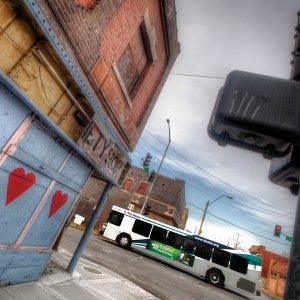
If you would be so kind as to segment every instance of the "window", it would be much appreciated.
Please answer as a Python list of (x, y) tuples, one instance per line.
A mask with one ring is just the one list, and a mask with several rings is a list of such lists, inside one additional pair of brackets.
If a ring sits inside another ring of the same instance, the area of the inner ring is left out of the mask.
[(163, 243), (165, 242), (167, 234), (167, 230), (154, 226), (150, 236), (150, 238), (156, 241)]
[(117, 69), (126, 90), (129, 95), (132, 95), (136, 87), (143, 75), (147, 65), (150, 60), (149, 57), (149, 52), (147, 49), (147, 39), (145, 31), (145, 26), (143, 22), (121, 55), (116, 63)]
[(212, 262), (220, 265), (226, 267), (228, 267), (230, 255), (231, 254), (227, 252), (217, 248), (214, 248), (214, 250), (212, 258)]
[(242, 257), (232, 253), (230, 261), (230, 265), (229, 268), (235, 271), (245, 274), (247, 273), (248, 265), (248, 260)]
[(144, 181), (141, 181), (138, 188), (136, 193), (141, 195), (145, 195), (147, 187), (148, 187), (148, 183)]
[(180, 249), (182, 245), (183, 238), (184, 237), (180, 235), (173, 232), (169, 232), (167, 237), (166, 244), (167, 244), (175, 248)]
[(205, 243), (201, 242), (197, 242), (196, 245), (195, 255), (199, 257), (204, 259), (209, 260), (211, 259), (212, 251), (213, 247)]
[(117, 226), (120, 226), (124, 217), (125, 216), (121, 213), (114, 211), (112, 211), (109, 216), (108, 221), (108, 222)]
[(122, 186), (122, 190), (128, 192), (131, 186), (132, 186), (133, 180), (132, 178), (126, 178)]
[(135, 220), (132, 230), (132, 232), (139, 234), (145, 237), (148, 237), (150, 233), (152, 226), (152, 225), (143, 221), (137, 220)]
[(185, 238), (184, 241), (182, 251), (186, 252), (187, 253), (192, 254), (194, 253), (195, 245), (196, 247), (195, 241), (187, 238)]

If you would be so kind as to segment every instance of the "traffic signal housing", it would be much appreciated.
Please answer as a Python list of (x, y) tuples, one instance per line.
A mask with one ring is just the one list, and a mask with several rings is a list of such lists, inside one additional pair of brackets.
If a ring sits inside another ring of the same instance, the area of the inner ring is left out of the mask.
[(292, 146), (291, 150), (286, 156), (279, 158), (272, 158), (269, 173), (269, 179), (272, 183), (288, 188), (293, 195), (297, 196), (299, 192), (300, 165), (300, 146)]
[(147, 204), (144, 211), (144, 215), (149, 215), (149, 214), (151, 210), (151, 205)]
[(149, 182), (153, 182), (154, 181), (156, 176), (156, 172), (152, 170), (149, 176), (148, 180)]
[(279, 237), (280, 237), (281, 233), (281, 231), (282, 227), (279, 225), (275, 225), (274, 232), (274, 236)]
[(208, 127), (208, 133), (211, 138), (217, 141), (219, 145), (224, 146), (229, 144), (262, 153), (265, 158), (281, 157), (288, 153), (292, 144), (300, 144), (300, 125), (299, 121), (300, 101), (300, 82), (236, 70), (229, 73), (226, 79), (224, 86), (220, 89), (216, 102)]
[(146, 173), (150, 172), (149, 171), (149, 165), (152, 158), (151, 154), (149, 153), (148, 152), (143, 162), (143, 166)]

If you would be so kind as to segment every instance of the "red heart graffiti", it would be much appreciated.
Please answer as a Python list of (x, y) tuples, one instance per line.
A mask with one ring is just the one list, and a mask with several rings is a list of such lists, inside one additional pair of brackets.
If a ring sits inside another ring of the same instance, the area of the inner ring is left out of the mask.
[(63, 194), (61, 190), (59, 190), (55, 192), (52, 198), (51, 204), (49, 212), (49, 216), (48, 217), (50, 218), (66, 203), (68, 198), (68, 194)]
[(35, 183), (36, 177), (34, 173), (31, 173), (25, 174), (25, 170), (22, 168), (15, 168), (9, 175), (8, 180), (8, 184), (6, 198), (6, 205), (8, 205), (25, 192)]

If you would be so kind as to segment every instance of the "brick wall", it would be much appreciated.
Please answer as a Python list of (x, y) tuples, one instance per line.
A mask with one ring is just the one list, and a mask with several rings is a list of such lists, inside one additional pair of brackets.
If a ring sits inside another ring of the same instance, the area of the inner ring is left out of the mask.
[[(157, 99), (158, 93), (166, 79), (165, 73), (169, 72), (179, 52), (179, 46), (177, 40), (175, 5), (174, 0), (114, 0), (101, 0), (91, 9), (85, 9), (74, 0), (65, 1), (55, 0), (36, 0), (42, 8), (63, 44), (68, 51), (78, 67), (85, 75), (100, 101), (111, 121), (128, 150), (133, 150)], [(131, 99), (131, 106), (129, 106), (123, 95), (112, 66), (118, 59), (143, 20), (145, 13), (149, 15), (151, 26), (153, 27), (157, 57), (150, 66)], [(93, 68), (100, 58), (105, 60), (110, 74), (120, 92), (114, 94), (118, 101), (122, 101), (122, 115), (118, 115), (118, 108), (114, 102), (106, 96), (98, 86), (91, 73)], [(173, 45), (169, 45), (170, 38), (166, 36), (166, 27), (171, 32)], [(168, 22), (174, 25), (165, 26)]]

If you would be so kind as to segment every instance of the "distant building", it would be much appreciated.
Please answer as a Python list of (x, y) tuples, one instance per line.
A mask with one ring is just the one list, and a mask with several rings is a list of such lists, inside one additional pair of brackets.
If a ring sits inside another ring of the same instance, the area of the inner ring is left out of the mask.
[[(183, 180), (166, 177), (158, 174), (147, 203), (151, 206), (149, 217), (173, 226), (184, 229), (188, 216), (188, 209), (185, 208), (185, 183)], [(140, 213), (143, 204), (149, 188), (148, 176), (143, 169), (136, 167), (131, 167), (124, 181), (121, 189), (114, 187), (111, 192), (97, 224), (96, 227), (99, 228), (107, 219), (112, 206), (117, 205), (124, 208), (128, 208), (130, 204), (135, 212)], [(87, 223), (97, 201), (97, 196), (104, 187), (99, 180), (93, 177), (93, 182), (86, 191), (76, 210), (76, 214), (83, 216)]]
[(260, 245), (258, 246), (251, 246), (249, 252), (253, 254), (260, 255), (262, 258), (263, 263), (262, 268), (262, 275), (264, 288), (274, 296), (278, 297), (282, 297), (284, 293), (285, 286), (288, 269), (288, 262), (289, 262), (288, 258), (284, 257), (272, 252), (266, 250), (265, 246)]

